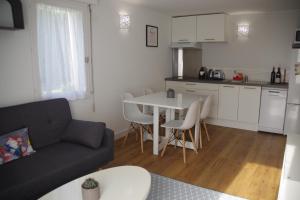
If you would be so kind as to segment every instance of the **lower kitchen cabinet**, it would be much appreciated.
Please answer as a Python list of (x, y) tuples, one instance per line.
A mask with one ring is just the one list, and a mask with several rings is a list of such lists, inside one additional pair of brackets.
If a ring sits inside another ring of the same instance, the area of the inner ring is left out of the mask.
[(220, 85), (219, 90), (219, 100), (218, 117), (219, 119), (228, 120), (235, 120), (235, 122), (238, 118), (238, 114), (239, 94), (239, 86), (233, 85)]
[(202, 83), (179, 81), (166, 81), (166, 89), (172, 88), (177, 92), (184, 93), (188, 93), (202, 95), (212, 95), (212, 105), (209, 117), (208, 123), (222, 126), (245, 129), (250, 130), (258, 131), (258, 123), (260, 114), (261, 94), (262, 90), (260, 86), (239, 85), (227, 84), (218, 84)]
[(185, 82), (167, 81), (166, 84), (166, 89), (170, 89), (169, 88), (173, 89), (178, 93), (187, 93), (199, 95), (211, 95), (212, 97), (212, 102), (210, 112), (208, 116), (209, 118), (213, 119), (217, 119), (218, 115), (219, 87), (217, 84), (197, 83)]
[(240, 86), (239, 94), (238, 113), (238, 121), (250, 123), (258, 123), (259, 117), (260, 102), (261, 92), (261, 87), (249, 86)]

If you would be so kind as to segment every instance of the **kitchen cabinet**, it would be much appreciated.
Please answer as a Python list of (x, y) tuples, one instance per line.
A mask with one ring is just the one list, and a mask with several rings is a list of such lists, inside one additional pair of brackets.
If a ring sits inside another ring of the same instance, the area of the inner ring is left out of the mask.
[(175, 90), (175, 92), (180, 93), (187, 93), (199, 95), (211, 95), (212, 97), (212, 103), (210, 112), (208, 116), (213, 119), (217, 119), (218, 108), (218, 104), (219, 86), (216, 84), (199, 83), (189, 82), (181, 82), (171, 81), (167, 81), (166, 84), (166, 90), (170, 88)]
[(250, 123), (256, 123), (257, 125), (259, 118), (260, 101), (261, 91), (261, 87), (249, 86), (240, 86), (239, 94), (238, 113), (238, 121)]
[(172, 42), (196, 42), (196, 24), (197, 26), (196, 20), (196, 16), (189, 16), (187, 17), (178, 17), (172, 18)]
[(237, 120), (238, 118), (238, 113), (239, 93), (239, 86), (233, 85), (220, 85), (219, 90), (219, 100), (218, 117), (219, 119), (230, 120)]
[(226, 15), (224, 14), (211, 14), (207, 15), (201, 15), (197, 16), (197, 42), (222, 42), (226, 41)]
[(286, 89), (263, 88), (261, 98), (260, 116), (259, 121), (259, 130), (268, 132), (279, 133), (283, 133), (284, 122), (285, 116), (286, 107), (287, 91)]

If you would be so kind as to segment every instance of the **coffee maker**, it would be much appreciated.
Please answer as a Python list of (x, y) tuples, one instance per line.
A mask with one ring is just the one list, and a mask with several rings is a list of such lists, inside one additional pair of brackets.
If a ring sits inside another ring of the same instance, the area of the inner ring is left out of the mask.
[(205, 67), (201, 67), (199, 71), (199, 78), (200, 80), (204, 80), (207, 79), (207, 68)]

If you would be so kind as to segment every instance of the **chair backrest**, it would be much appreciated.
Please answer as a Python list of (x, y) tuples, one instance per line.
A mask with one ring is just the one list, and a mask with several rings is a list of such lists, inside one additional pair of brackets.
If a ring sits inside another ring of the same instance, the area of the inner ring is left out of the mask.
[(208, 117), (210, 110), (212, 101), (212, 97), (210, 94), (206, 99), (201, 109), (200, 115), (200, 119), (206, 119)]
[[(137, 104), (126, 103), (122, 103), (123, 105), (123, 116), (125, 120), (130, 121), (134, 117), (140, 116), (142, 114)], [(126, 100), (134, 98), (134, 96), (130, 93), (126, 93), (122, 95), (122, 100)]]
[(200, 100), (193, 102), (190, 106), (187, 112), (186, 116), (182, 125), (180, 128), (181, 129), (186, 130), (191, 128), (198, 122), (200, 106)]
[(146, 95), (154, 93), (154, 90), (150, 88), (146, 88), (145, 90), (144, 88), (144, 95)]

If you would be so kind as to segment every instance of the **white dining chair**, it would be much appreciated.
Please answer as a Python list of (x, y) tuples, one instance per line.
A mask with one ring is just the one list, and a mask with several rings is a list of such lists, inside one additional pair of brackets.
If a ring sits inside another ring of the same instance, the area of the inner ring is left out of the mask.
[[(152, 106), (148, 106), (144, 105), (143, 107), (143, 111), (146, 115), (147, 114), (153, 115), (153, 108)], [(162, 108), (160, 108), (159, 111), (160, 116), (159, 117), (160, 123), (164, 122), (165, 118), (166, 109)], [(144, 95), (147, 95), (155, 93), (155, 91), (153, 89), (149, 88), (145, 88), (144, 91)]]
[[(154, 124), (153, 123), (153, 117), (150, 115), (149, 115), (142, 113), (138, 107), (138, 105), (129, 103), (123, 103), (123, 115), (124, 119), (130, 122), (130, 128), (126, 135), (125, 136), (123, 143), (124, 145), (126, 142), (130, 129), (134, 129), (136, 132), (136, 128), (135, 125), (139, 127), (140, 135), (141, 147), (141, 151), (144, 152), (143, 143), (144, 142), (143, 139), (144, 131), (147, 131), (148, 133), (152, 133), (152, 131), (150, 125)], [(125, 93), (122, 98), (123, 100), (127, 100), (135, 97), (130, 93)]]
[(209, 114), (211, 107), (212, 100), (212, 96), (210, 94), (205, 100), (202, 107), (201, 106), (200, 113), (198, 121), (200, 126), (199, 131), (199, 140), (200, 148), (202, 148), (202, 136), (201, 131), (202, 133), (201, 125), (202, 125), (205, 131), (207, 138), (208, 141), (210, 141), (210, 139), (207, 128), (206, 121), (207, 118)]
[(160, 126), (171, 129), (171, 133), (169, 134), (168, 139), (165, 145), (161, 154), (161, 156), (163, 156), (169, 143), (175, 140), (175, 145), (176, 147), (179, 139), (179, 135), (181, 135), (182, 140), (183, 154), (183, 159), (185, 164), (186, 162), (186, 150), (185, 146), (186, 140), (186, 131), (190, 132), (189, 133), (190, 138), (192, 141), (193, 146), (193, 150), (198, 154), (197, 150), (192, 132), (192, 129), (198, 121), (199, 117), (200, 101), (194, 101), (190, 106), (188, 110), (184, 120), (172, 120)]

